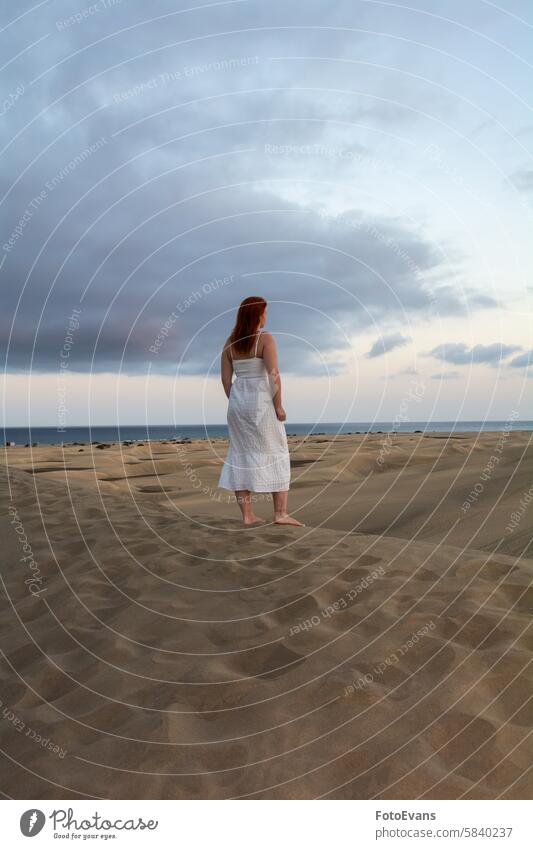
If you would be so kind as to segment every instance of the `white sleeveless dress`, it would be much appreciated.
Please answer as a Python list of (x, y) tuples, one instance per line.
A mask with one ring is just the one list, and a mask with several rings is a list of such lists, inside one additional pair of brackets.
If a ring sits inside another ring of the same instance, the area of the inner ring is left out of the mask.
[(288, 490), (290, 485), (290, 462), (285, 427), (277, 418), (273, 403), (269, 379), (263, 359), (257, 356), (258, 336), (253, 358), (232, 359), (235, 378), (231, 388), (227, 416), (230, 444), (219, 482), (221, 488), (232, 490), (249, 490), (253, 492), (275, 492)]

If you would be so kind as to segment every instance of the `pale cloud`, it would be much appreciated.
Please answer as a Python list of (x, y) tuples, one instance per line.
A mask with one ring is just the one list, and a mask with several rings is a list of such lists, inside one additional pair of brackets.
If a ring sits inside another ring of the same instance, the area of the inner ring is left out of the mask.
[(460, 372), (451, 370), (449, 371), (445, 371), (437, 373), (431, 375), (431, 379), (436, 380), (454, 380), (460, 378)]
[(533, 349), (532, 349), (512, 359), (508, 364), (510, 367), (517, 368), (526, 368), (533, 363)]
[(375, 341), (366, 355), (369, 358), (373, 358), (381, 356), (397, 348), (405, 346), (410, 342), (410, 338), (402, 335), (401, 333), (395, 333), (381, 336)]
[(503, 344), (498, 342), (487, 345), (479, 344), (470, 347), (464, 343), (447, 343), (438, 345), (431, 350), (427, 355), (457, 365), (463, 365), (477, 363), (496, 363), (504, 359), (520, 349), (520, 346)]

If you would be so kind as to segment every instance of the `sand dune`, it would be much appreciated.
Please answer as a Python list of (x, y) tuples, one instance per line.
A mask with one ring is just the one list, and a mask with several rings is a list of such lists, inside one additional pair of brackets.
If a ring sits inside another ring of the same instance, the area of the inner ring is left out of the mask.
[[(531, 433), (500, 434), (398, 435), (387, 442), (386, 434), (291, 439), (294, 484), (292, 503), (307, 528), (241, 528), (230, 495), (215, 489), (226, 441), (95, 446), (20, 448), (6, 450), (2, 484), (4, 614), (0, 621), (2, 657), (2, 791), (13, 798), (528, 798), (532, 790), (532, 622), (531, 497)], [(268, 518), (271, 503), (259, 496), (256, 511)]]

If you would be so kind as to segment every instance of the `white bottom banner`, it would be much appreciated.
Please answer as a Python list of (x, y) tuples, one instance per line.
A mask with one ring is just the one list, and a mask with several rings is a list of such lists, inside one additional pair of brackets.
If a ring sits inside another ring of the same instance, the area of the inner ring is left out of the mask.
[(371, 844), (400, 847), (428, 845), (463, 847), (524, 847), (530, 845), (529, 801), (438, 801), (434, 802), (386, 801), (187, 801), (164, 800), (62, 801), (3, 801), (2, 844), (7, 847), (27, 846), (30, 839), (35, 838), (35, 847), (56, 846), (68, 841), (80, 844), (102, 845), (176, 847), (199, 847), (272, 849), (274, 844), (283, 849), (290, 846), (321, 847), (342, 841), (342, 847), (366, 847)]

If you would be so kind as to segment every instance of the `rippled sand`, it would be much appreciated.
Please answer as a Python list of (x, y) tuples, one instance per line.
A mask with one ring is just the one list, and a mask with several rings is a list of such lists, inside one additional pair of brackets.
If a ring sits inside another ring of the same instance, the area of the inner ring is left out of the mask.
[[(2, 474), (4, 611), (0, 621), (2, 792), (13, 798), (530, 798), (533, 787), (531, 730), (533, 573), (530, 433), (509, 434), (402, 434), (389, 440), (385, 434), (291, 438), (294, 511), (308, 526), (302, 529), (271, 526), (242, 529), (233, 500), (216, 487), (226, 441), (7, 449)], [(260, 496), (255, 510), (268, 519), (271, 503)]]

